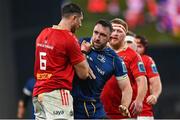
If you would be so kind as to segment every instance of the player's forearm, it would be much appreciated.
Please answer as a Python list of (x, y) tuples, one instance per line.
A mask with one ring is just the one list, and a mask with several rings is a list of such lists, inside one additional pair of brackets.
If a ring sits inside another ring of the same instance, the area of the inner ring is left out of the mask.
[(150, 91), (151, 95), (153, 95), (157, 98), (158, 98), (162, 91), (162, 86), (161, 81), (159, 76), (155, 77), (150, 79), (151, 82), (150, 83), (150, 89), (151, 87)]
[(119, 88), (121, 89), (122, 93), (121, 105), (123, 105), (127, 107), (128, 108), (130, 104), (132, 97), (132, 91), (133, 93), (129, 78), (128, 76), (125, 77), (119, 80), (118, 81)]
[(74, 66), (76, 73), (80, 79), (86, 79), (89, 75), (89, 66), (86, 60), (82, 61), (82, 62), (75, 65)]
[(122, 92), (122, 96), (121, 105), (123, 105), (127, 107), (128, 108), (131, 102), (132, 96), (132, 90), (131, 86), (126, 86)]
[(147, 80), (145, 76), (141, 76), (137, 78), (136, 78), (138, 89), (138, 91), (136, 99), (138, 101), (143, 102), (144, 99), (146, 95), (148, 87), (147, 86)]

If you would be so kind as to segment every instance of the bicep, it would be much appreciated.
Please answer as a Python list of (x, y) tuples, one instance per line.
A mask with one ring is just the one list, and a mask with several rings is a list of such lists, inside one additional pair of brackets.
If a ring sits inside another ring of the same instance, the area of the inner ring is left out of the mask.
[(147, 80), (146, 76), (142, 75), (140, 76), (139, 76), (135, 79), (138, 85), (142, 83), (145, 84), (147, 84)]
[(119, 88), (123, 91), (126, 87), (130, 87), (131, 85), (130, 86), (130, 81), (128, 75), (125, 76), (120, 78), (115, 77), (117, 78), (115, 79), (119, 79), (117, 80)]
[(149, 81), (150, 87), (154, 86), (158, 86), (161, 85), (160, 77), (158, 76), (156, 76), (149, 79)]

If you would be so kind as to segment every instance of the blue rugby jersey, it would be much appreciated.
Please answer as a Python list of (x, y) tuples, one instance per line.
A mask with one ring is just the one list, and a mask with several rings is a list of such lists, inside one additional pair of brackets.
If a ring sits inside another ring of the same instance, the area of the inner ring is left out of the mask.
[[(123, 61), (111, 48), (107, 47), (101, 51), (95, 50), (93, 47), (91, 50), (88, 54), (87, 56), (87, 60), (89, 64), (89, 65), (96, 77), (96, 79), (94, 80), (90, 79), (84, 80), (79, 80), (76, 76), (73, 82), (73, 87), (72, 94), (74, 99), (87, 100), (94, 100), (99, 101), (101, 92), (107, 80), (109, 80), (112, 75), (115, 75), (116, 77), (120, 77), (128, 74), (127, 73), (126, 67)], [(82, 43), (82, 40), (85, 40), (89, 43), (91, 38), (87, 38), (85, 39), (80, 39), (80, 43)]]

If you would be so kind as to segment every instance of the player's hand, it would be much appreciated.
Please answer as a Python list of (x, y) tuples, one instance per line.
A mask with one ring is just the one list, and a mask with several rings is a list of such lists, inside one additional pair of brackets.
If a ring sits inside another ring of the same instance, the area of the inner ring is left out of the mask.
[(134, 100), (131, 105), (130, 108), (131, 111), (132, 109), (132, 115), (137, 115), (141, 113), (142, 111), (143, 106), (142, 102), (135, 100)]
[(91, 44), (88, 42), (87, 42), (84, 40), (81, 45), (81, 51), (85, 53), (88, 53), (91, 49)]
[(157, 100), (157, 97), (154, 95), (149, 95), (147, 98), (146, 102), (151, 105), (152, 105), (156, 104)]
[(22, 119), (24, 116), (25, 111), (24, 102), (20, 100), (18, 104), (17, 118), (20, 119)]
[(129, 111), (127, 107), (123, 105), (120, 105), (119, 108), (119, 110), (123, 116), (126, 116), (130, 118), (131, 116)]
[(89, 78), (92, 79), (96, 79), (96, 77), (90, 67), (89, 70)]

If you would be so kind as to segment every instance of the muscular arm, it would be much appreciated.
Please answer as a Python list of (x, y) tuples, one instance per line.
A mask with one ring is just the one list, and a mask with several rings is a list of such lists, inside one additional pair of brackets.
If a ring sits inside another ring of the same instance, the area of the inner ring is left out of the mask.
[(147, 92), (147, 87), (148, 89), (147, 84), (147, 78), (144, 76), (140, 76), (136, 78), (138, 89), (138, 91), (136, 99), (138, 101), (143, 102), (145, 96)]
[(86, 60), (83, 61), (75, 65), (74, 66), (75, 71), (79, 78), (82, 79), (86, 79), (89, 75), (89, 66)]
[(116, 78), (118, 81), (117, 80), (119, 88), (121, 89), (122, 93), (121, 105), (119, 106), (119, 110), (120, 110), (122, 115), (125, 116), (131, 117), (130, 113), (128, 109), (131, 102), (132, 96), (132, 90), (129, 78), (127, 75), (119, 78)]
[(122, 92), (121, 106), (122, 105), (123, 105), (127, 107), (128, 108), (130, 104), (132, 97), (132, 90), (129, 78), (127, 75), (126, 79), (118, 80), (118, 85)]
[(158, 98), (162, 91), (162, 86), (161, 81), (159, 76), (154, 76), (156, 77), (153, 77), (149, 79), (150, 89), (150, 96), (148, 96), (147, 100), (147, 104), (148, 103), (153, 105), (156, 104)]
[(147, 80), (145, 76), (140, 76), (136, 78), (138, 89), (137, 97), (136, 98), (132, 103), (130, 107), (131, 110), (132, 108), (132, 112), (135, 116), (135, 114), (139, 114), (142, 110), (143, 106), (143, 101), (147, 91)]

